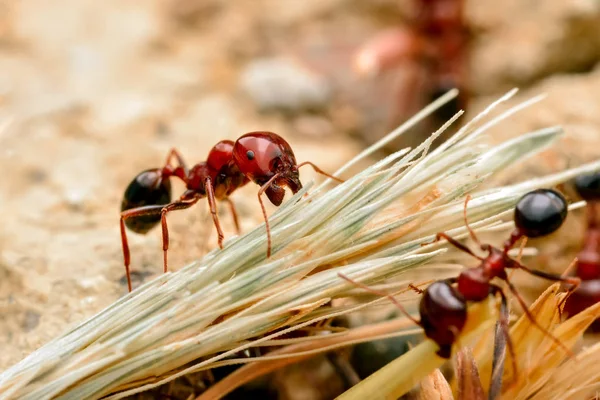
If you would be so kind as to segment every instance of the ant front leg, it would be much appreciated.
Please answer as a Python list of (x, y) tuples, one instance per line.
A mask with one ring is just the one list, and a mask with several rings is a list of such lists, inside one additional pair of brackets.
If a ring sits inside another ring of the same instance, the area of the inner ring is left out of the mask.
[(220, 224), (218, 217), (216, 202), (213, 185), (211, 179), (207, 178), (205, 182), (206, 191), (210, 209), (214, 224), (217, 231), (218, 239), (218, 244), (221, 250), (223, 246), (224, 235), (222, 230)]
[(266, 209), (262, 200), (262, 195), (265, 191), (276, 179), (280, 177), (279, 173), (274, 174), (266, 183), (262, 185), (258, 192), (258, 198), (264, 218), (267, 238), (267, 245), (268, 243), (267, 252), (267, 258), (270, 258), (271, 254), (272, 244), (269, 224)]
[(556, 344), (563, 349), (570, 358), (574, 357), (573, 352), (567, 347), (557, 338), (550, 332), (545, 328), (540, 325), (535, 318), (531, 313), (527, 305), (515, 286), (507, 278), (505, 280), (511, 292), (516, 298), (522, 308), (525, 315), (533, 325)]

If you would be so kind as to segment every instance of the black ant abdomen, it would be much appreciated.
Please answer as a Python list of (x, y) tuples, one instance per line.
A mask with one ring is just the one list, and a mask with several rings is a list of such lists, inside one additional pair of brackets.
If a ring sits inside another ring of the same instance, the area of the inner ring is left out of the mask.
[(439, 350), (436, 352), (440, 357), (448, 359), (451, 355), (452, 346), (467, 321), (467, 302), (458, 290), (447, 280), (433, 282), (423, 293), (419, 308), (421, 318), (420, 323), (424, 330), (426, 336), (438, 344)]
[(575, 178), (574, 182), (576, 190), (583, 199), (587, 201), (596, 201), (600, 200), (600, 173), (596, 172), (591, 174), (581, 175)]
[[(125, 190), (121, 205), (121, 211), (147, 206), (165, 205), (171, 202), (171, 185), (169, 179), (163, 179), (162, 169), (156, 168), (146, 170), (137, 175), (131, 182)], [(161, 219), (161, 214), (152, 214), (148, 215), (142, 215), (129, 218), (124, 221), (127, 228), (137, 233), (145, 234), (159, 223)]]
[(544, 236), (554, 232), (562, 225), (567, 216), (568, 207), (565, 198), (559, 193), (550, 189), (540, 189), (529, 192), (519, 200), (515, 209), (514, 220), (516, 226), (522, 235), (532, 238)]

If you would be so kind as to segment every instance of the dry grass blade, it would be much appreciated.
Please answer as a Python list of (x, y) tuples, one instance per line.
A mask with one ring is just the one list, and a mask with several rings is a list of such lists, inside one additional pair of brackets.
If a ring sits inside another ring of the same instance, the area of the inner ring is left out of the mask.
[[(423, 342), (405, 354), (385, 366), (337, 398), (339, 400), (380, 399), (396, 399), (407, 393), (417, 384), (434, 370), (444, 364), (447, 360), (435, 355), (439, 347), (432, 341), (428, 339)], [(491, 297), (487, 300), (469, 307), (467, 322), (461, 334), (455, 347), (459, 348), (464, 345), (468, 345), (474, 341), (484, 332), (492, 327), (497, 316), (495, 302)]]
[[(343, 184), (334, 185), (327, 181), (313, 190), (309, 183), (270, 217), (274, 258), (266, 260), (266, 237), (264, 224), (242, 236), (228, 239), (223, 250), (216, 249), (200, 260), (176, 272), (159, 276), (38, 350), (0, 375), (0, 399), (74, 399), (121, 398), (162, 385), (188, 373), (208, 369), (250, 347), (271, 343), (283, 334), (352, 311), (351, 307), (329, 306), (328, 300), (348, 296), (356, 288), (338, 277), (339, 272), (359, 282), (371, 284), (398, 277), (429, 262), (445, 251), (443, 243), (421, 247), (443, 229), (459, 236), (466, 233), (462, 217), (463, 195), (469, 192), (473, 195), (468, 214), (475, 226), (490, 227), (506, 222), (506, 214), (522, 194), (536, 187), (558, 184), (580, 173), (600, 169), (598, 162), (516, 185), (476, 192), (477, 186), (496, 171), (549, 147), (563, 131), (556, 127), (529, 133), (495, 147), (487, 145), (480, 135), (485, 129), (539, 99), (532, 99), (489, 121), (485, 120), (495, 104), (464, 126), (446, 143), (429, 153), (430, 146), (446, 125), (414, 149), (403, 149), (348, 178)], [(364, 157), (457, 94), (453, 91), (356, 158)], [(508, 100), (514, 91), (498, 101)]]
[(478, 369), (470, 350), (467, 348), (463, 348), (457, 352), (456, 363), (456, 377), (458, 384), (458, 400), (466, 400), (470, 399), (475, 400), (485, 400), (484, 392), (479, 375)]
[[(436, 369), (420, 382), (420, 389), (416, 397), (416, 400), (454, 400), (451, 389), (447, 381), (439, 369)], [(471, 397), (472, 400), (480, 400), (479, 398)]]
[[(526, 316), (522, 316), (510, 329), (510, 337), (514, 344), (517, 357), (516, 364), (520, 371), (515, 375), (509, 358), (505, 361), (504, 384), (501, 398), (510, 400), (533, 399), (568, 398), (574, 388), (584, 388), (591, 383), (600, 383), (600, 372), (586, 370), (593, 359), (592, 353), (597, 355), (597, 350), (591, 352), (585, 351), (571, 358), (563, 349), (559, 348), (553, 340), (536, 328)], [(568, 348), (572, 349), (592, 322), (600, 316), (600, 304), (597, 304), (561, 324), (559, 320), (558, 306), (565, 293), (559, 293), (560, 284), (554, 284), (545, 291), (529, 309), (540, 325), (546, 329)], [(488, 387), (491, 374), (492, 343), (493, 335), (487, 335), (481, 339), (474, 349), (475, 356), (484, 389)], [(573, 377), (578, 370), (578, 379), (565, 379), (561, 376), (567, 372)], [(549, 391), (550, 386), (555, 389)], [(587, 361), (581, 364), (581, 360)]]

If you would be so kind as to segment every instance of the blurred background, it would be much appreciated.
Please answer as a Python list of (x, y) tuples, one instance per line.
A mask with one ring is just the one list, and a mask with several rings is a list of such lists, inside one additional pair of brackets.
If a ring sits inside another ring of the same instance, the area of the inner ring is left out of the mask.
[[(99, 1), (85, 0), (0, 0), (0, 205), (2, 210), (0, 235), (0, 369), (4, 369), (67, 328), (102, 309), (126, 292), (117, 217), (124, 188), (139, 171), (162, 165), (170, 147), (179, 148), (190, 165), (203, 160), (214, 143), (255, 130), (276, 131), (290, 142), (299, 161), (311, 160), (329, 173), (451, 87), (461, 88), (461, 98), (388, 147), (387, 152), (419, 142), (462, 106), (470, 116), (512, 87), (523, 88), (515, 101), (546, 92), (548, 99), (491, 130), (491, 141), (499, 142), (534, 129), (559, 124), (568, 131), (561, 144), (524, 166), (499, 174), (493, 184), (514, 182), (600, 157), (600, 2), (596, 0), (466, 0), (256, 0), (250, 1), (196, 0)], [(215, 247), (216, 240), (205, 202), (194, 208), (169, 215), (171, 237), (170, 264), (174, 271)], [(130, 234), (134, 286), (162, 271), (160, 229), (143, 236)], [(575, 216), (557, 239), (542, 243), (538, 262), (549, 270), (562, 271), (580, 244), (583, 227)], [(248, 185), (234, 195), (244, 232), (262, 222), (255, 185)], [(234, 234), (233, 223), (225, 206), (220, 216), (226, 236)], [(546, 283), (526, 282), (532, 294)], [(316, 176), (306, 169), (301, 174), (305, 182)]]

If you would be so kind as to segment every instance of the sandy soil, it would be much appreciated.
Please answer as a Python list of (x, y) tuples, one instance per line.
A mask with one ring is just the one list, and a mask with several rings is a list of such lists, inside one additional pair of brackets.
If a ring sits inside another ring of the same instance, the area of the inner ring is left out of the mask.
[[(203, 160), (214, 142), (254, 130), (273, 130), (289, 139), (299, 160), (312, 160), (331, 172), (363, 147), (398, 122), (392, 100), (400, 94), (383, 81), (357, 82), (349, 66), (353, 50), (377, 30), (401, 21), (409, 12), (409, 1), (380, 0), (369, 2), (339, 0), (226, 2), (222, 0), (180, 0), (135, 2), (79, 0), (0, 2), (0, 168), (5, 171), (0, 182), (0, 201), (3, 211), (0, 241), (0, 369), (4, 369), (45, 342), (114, 301), (126, 291), (118, 227), (118, 213), (122, 192), (130, 180), (143, 169), (160, 166), (171, 146), (179, 148), (191, 164)], [(508, 171), (497, 179), (506, 182), (599, 157), (600, 71), (591, 71), (600, 55), (600, 9), (594, 1), (568, 2), (548, 1), (536, 8), (517, 2), (472, 1), (468, 2), (468, 19), (474, 35), (470, 84), (474, 95), (473, 112), (495, 95), (516, 84), (529, 87), (523, 96), (549, 92), (550, 99), (494, 132), (498, 140), (544, 126), (564, 123), (568, 133), (563, 146), (527, 171)], [(192, 210), (174, 213), (169, 219), (172, 241), (170, 264), (175, 271), (216, 244), (204, 202)], [(248, 89), (247, 78), (256, 89), (257, 77), (249, 72), (252, 62), (277, 55), (274, 72), (293, 75), (285, 80), (292, 97), (275, 99), (285, 109), (268, 113), (268, 90)], [(135, 285), (161, 271), (160, 233), (157, 229), (145, 236), (130, 234)], [(261, 221), (255, 186), (249, 185), (234, 196), (245, 230)], [(554, 245), (544, 257), (574, 252), (579, 238), (572, 235)], [(233, 235), (231, 218), (223, 206), (222, 219), (226, 235)], [(306, 181), (316, 176), (304, 170), (301, 177)]]

